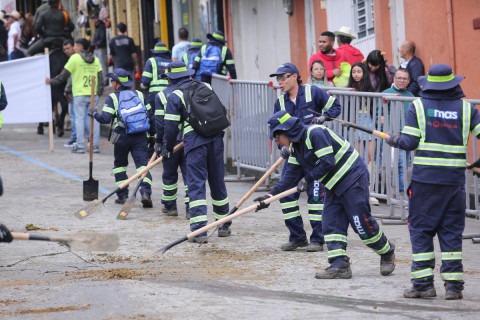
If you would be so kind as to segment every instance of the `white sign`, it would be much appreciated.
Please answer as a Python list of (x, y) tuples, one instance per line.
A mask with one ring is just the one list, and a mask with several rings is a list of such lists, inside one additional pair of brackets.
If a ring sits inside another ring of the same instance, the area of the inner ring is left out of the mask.
[(45, 83), (45, 79), (50, 76), (49, 63), (48, 56), (43, 55), (32, 57), (19, 59), (0, 63), (0, 79), (4, 88), (8, 103), (7, 107), (2, 112), (5, 124), (20, 123), (27, 123), (48, 122), (52, 120), (52, 107), (50, 86)]

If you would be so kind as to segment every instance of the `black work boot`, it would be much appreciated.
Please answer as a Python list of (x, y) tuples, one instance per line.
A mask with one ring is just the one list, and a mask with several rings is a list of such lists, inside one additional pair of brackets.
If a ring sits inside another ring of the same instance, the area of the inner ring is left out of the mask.
[(402, 295), (406, 298), (425, 298), (436, 297), (436, 291), (432, 284), (432, 287), (428, 288), (425, 290), (419, 290), (414, 287), (409, 288), (411, 289), (405, 289)]
[(188, 239), (189, 242), (202, 244), (203, 243), (208, 243), (208, 238), (206, 233), (203, 233), (199, 235), (192, 238)]
[(320, 279), (348, 279), (352, 278), (352, 272), (350, 267), (350, 263), (347, 263), (346, 266), (342, 267), (336, 266), (331, 266), (315, 274), (315, 278)]
[(123, 196), (119, 196), (115, 201), (116, 204), (123, 204), (127, 201), (128, 197), (127, 195)]
[(166, 214), (168, 216), (178, 216), (178, 211), (176, 207), (171, 209), (167, 209), (165, 206), (163, 209), (162, 207), (162, 212)]
[(460, 280), (461, 281), (445, 281), (444, 285), (446, 290), (445, 296), (445, 300), (455, 300), (462, 299), (463, 297), (462, 291), (464, 287), (464, 282)]
[(231, 231), (229, 227), (224, 224), (220, 226), (218, 232), (218, 237), (228, 237), (231, 233)]
[(286, 251), (293, 251), (300, 247), (305, 247), (308, 245), (308, 241), (306, 240), (299, 240), (301, 241), (289, 242), (288, 242), (284, 244), (281, 246), (281, 250)]
[(380, 266), (380, 271), (381, 275), (385, 276), (389, 275), (394, 271), (395, 267), (395, 256), (394, 251), (391, 251), (391, 252), (381, 255)]
[(307, 246), (306, 251), (309, 252), (318, 252), (323, 251), (323, 244), (319, 242), (312, 242)]
[(145, 193), (141, 195), (141, 201), (144, 209), (145, 208), (152, 208), (153, 206), (153, 205), (150, 194), (146, 193)]

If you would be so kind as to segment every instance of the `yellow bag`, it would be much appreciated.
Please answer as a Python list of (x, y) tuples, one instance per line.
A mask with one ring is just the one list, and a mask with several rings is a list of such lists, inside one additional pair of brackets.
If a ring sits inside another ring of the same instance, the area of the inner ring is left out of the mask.
[(340, 65), (339, 69), (341, 70), (341, 75), (333, 78), (333, 82), (336, 88), (337, 87), (347, 87), (350, 75), (351, 67), (351, 65), (347, 62), (342, 62)]

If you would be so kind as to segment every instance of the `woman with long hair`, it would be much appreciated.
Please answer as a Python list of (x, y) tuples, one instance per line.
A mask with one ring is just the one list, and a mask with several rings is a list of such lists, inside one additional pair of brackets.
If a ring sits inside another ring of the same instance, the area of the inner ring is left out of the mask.
[(370, 79), (372, 86), (374, 92), (381, 92), (390, 87), (393, 81), (393, 77), (396, 71), (396, 68), (388, 63), (384, 58), (382, 52), (379, 50), (372, 50), (367, 57), (366, 62), (370, 71)]
[(317, 60), (313, 61), (310, 67), (310, 80), (312, 85), (321, 86), (333, 86), (333, 83), (328, 81), (326, 71), (325, 64), (320, 60)]

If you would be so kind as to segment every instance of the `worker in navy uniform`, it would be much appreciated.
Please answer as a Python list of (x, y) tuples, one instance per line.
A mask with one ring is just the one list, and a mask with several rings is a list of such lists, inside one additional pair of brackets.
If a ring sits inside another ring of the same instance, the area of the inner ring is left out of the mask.
[(381, 256), (380, 271), (381, 275), (390, 275), (394, 270), (394, 245), (389, 242), (376, 221), (371, 215), (369, 200), (369, 174), (366, 165), (355, 149), (351, 147), (350, 143), (334, 132), (322, 125), (314, 125), (306, 126), (297, 118), (283, 110), (274, 114), (269, 120), (270, 136), (283, 146), (289, 146), (291, 150), (289, 158), (289, 165), (279, 181), (268, 195), (253, 200), (259, 201), (258, 210), (268, 207), (263, 201), (290, 188), (294, 182), (298, 182), (297, 188), (298, 192), (305, 192), (314, 181), (319, 180), (325, 184), (326, 193), (323, 214), (323, 231), (328, 249), (328, 260), (330, 265), (327, 269), (316, 273), (315, 277), (319, 279), (332, 279), (336, 278), (347, 279), (352, 277), (349, 259), (346, 252), (347, 242), (347, 232), (349, 224), (360, 237), (363, 243), (372, 249)]
[[(171, 155), (170, 159), (163, 159), (163, 165), (162, 180), (163, 184), (162, 203), (164, 206), (161, 211), (168, 216), (177, 216), (178, 214), (176, 199), (177, 201), (178, 177), (178, 167), (180, 167), (185, 187), (185, 194), (186, 218), (189, 219), (189, 203), (187, 179), (186, 156), (182, 150)], [(170, 95), (178, 86), (177, 81), (173, 80), (166, 89), (158, 93), (155, 98), (155, 120), (156, 140), (154, 148), (158, 155), (160, 155), (163, 147), (164, 128), (165, 124), (164, 118), (165, 114), (165, 110), (167, 103), (167, 99)], [(179, 132), (175, 142), (175, 145), (179, 144), (183, 139), (183, 133)], [(162, 74), (162, 78), (167, 78), (167, 74)], [(171, 76), (175, 77), (175, 73)]]
[[(130, 152), (134, 161), (137, 172), (141, 171), (148, 163), (149, 158), (148, 153), (148, 143), (147, 132), (140, 132), (131, 134), (127, 134), (118, 111), (120, 91), (129, 90), (134, 81), (132, 75), (124, 69), (116, 68), (113, 73), (109, 73), (105, 76), (112, 79), (111, 82), (115, 92), (108, 95), (101, 113), (97, 113), (96, 109), (89, 109), (88, 115), (102, 124), (107, 124), (114, 120), (114, 127), (112, 139), (118, 136), (118, 140), (114, 143), (114, 163), (113, 172), (117, 186), (128, 179), (127, 173), (128, 157)], [(140, 186), (141, 200), (144, 208), (152, 208), (151, 191), (152, 178), (149, 171)], [(128, 197), (128, 186), (117, 192), (118, 199), (114, 201), (118, 204), (124, 204)], [(135, 91), (143, 103), (144, 101), (143, 94), (139, 91)], [(152, 117), (150, 105), (146, 103), (146, 107), (149, 112), (149, 117)]]
[[(167, 158), (171, 156), (180, 129), (183, 128), (184, 151), (187, 165), (187, 182), (189, 195), (190, 221), (191, 232), (207, 225), (206, 181), (208, 180), (213, 207), (214, 218), (217, 220), (227, 216), (229, 209), (229, 201), (224, 181), (224, 175), (225, 171), (223, 159), (224, 147), (223, 141), (224, 131), (209, 137), (200, 136), (188, 123), (188, 115), (182, 92), (178, 89), (173, 91), (168, 98), (165, 114), (165, 126), (162, 155)], [(169, 65), (166, 74), (172, 84), (178, 87), (186, 86), (192, 81), (191, 77), (195, 71), (187, 68), (183, 62), (175, 61)], [(219, 226), (218, 237), (225, 237), (231, 234), (230, 227), (231, 221)], [(206, 232), (189, 240), (189, 241), (202, 243), (206, 238)]]
[[(275, 103), (274, 108), (274, 113), (283, 110), (300, 119), (305, 124), (317, 123), (321, 124), (328, 118), (335, 118), (340, 114), (341, 108), (336, 98), (330, 96), (318, 87), (309, 85), (301, 85), (302, 81), (297, 67), (291, 63), (283, 63), (270, 77), (276, 76), (279, 85), (284, 94), (279, 97)], [(298, 202), (299, 198), (299, 193), (294, 194), (281, 199), (282, 210), (285, 223), (290, 232), (289, 241), (281, 246), (281, 250), (290, 251), (307, 246), (306, 250), (310, 252), (314, 252), (323, 250), (324, 238), (322, 232), (322, 214), (325, 190), (323, 185), (316, 180), (309, 188), (307, 192), (308, 196), (307, 202), (309, 219), (312, 227), (312, 232), (309, 245), (301, 216)], [(282, 172), (283, 176), (291, 165), (295, 165), (295, 163), (286, 163)], [(322, 115), (319, 117), (310, 110), (314, 110)], [(297, 181), (292, 181), (290, 188), (296, 185)]]
[(480, 133), (480, 115), (476, 107), (461, 98), (465, 96), (459, 84), (464, 77), (454, 75), (451, 67), (445, 64), (436, 64), (431, 66), (427, 76), (418, 77), (420, 98), (409, 105), (406, 123), (401, 134), (391, 134), (385, 139), (389, 145), (408, 151), (417, 150), (414, 159), (410, 185), (408, 189), (409, 205), (408, 224), (412, 249), (413, 260), (411, 268), (411, 277), (412, 287), (403, 292), (405, 298), (426, 298), (436, 296), (434, 281), (435, 256), (433, 238), (437, 234), (441, 251), (441, 262), (440, 274), (444, 282), (446, 291), (445, 300), (461, 299), (464, 287), (462, 257), (462, 234), (464, 230), (466, 209), (465, 174), (466, 157), (468, 148), (468, 140), (470, 132), (478, 138)]
[(161, 75), (164, 74), (167, 67), (172, 61), (171, 58), (171, 54), (166, 45), (162, 42), (157, 42), (152, 50), (153, 56), (146, 61), (144, 71), (143, 70), (141, 81), (144, 86), (148, 88), (149, 92), (148, 97), (148, 102), (153, 108), (155, 104), (155, 96), (161, 91), (165, 89), (168, 85), (168, 80), (161, 78)]

